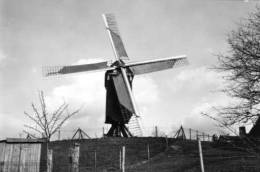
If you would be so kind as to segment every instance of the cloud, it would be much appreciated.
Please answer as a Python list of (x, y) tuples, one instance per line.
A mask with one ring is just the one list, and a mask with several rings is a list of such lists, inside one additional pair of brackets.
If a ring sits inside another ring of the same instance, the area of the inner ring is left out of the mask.
[(133, 92), (135, 96), (138, 106), (141, 111), (141, 113), (145, 113), (150, 107), (159, 101), (159, 97), (158, 86), (154, 80), (150, 77), (146, 76), (139, 76), (141, 77), (136, 77), (133, 84)]
[[(137, 95), (140, 96), (145, 93), (150, 99), (144, 99), (145, 105), (138, 101), (142, 98), (137, 99), (138, 105), (141, 105), (142, 109), (142, 120), (146, 128), (146, 133), (150, 131), (147, 130), (153, 130), (152, 126), (159, 125), (159, 128), (167, 133), (177, 130), (182, 123), (186, 127), (191, 127), (194, 129), (200, 129), (206, 131), (213, 128), (215, 132), (216, 130), (215, 126), (199, 114), (209, 109), (213, 106), (225, 102), (223, 99), (227, 98), (216, 91), (223, 87), (222, 80), (219, 74), (213, 71), (207, 69), (207, 67), (198, 67), (196, 68), (192, 68), (184, 69), (179, 72), (172, 78), (158, 78), (154, 80), (150, 78), (145, 79), (143, 83), (142, 89), (137, 89), (141, 91), (141, 93)], [(151, 79), (152, 84), (146, 83), (147, 79)], [(153, 76), (151, 75), (145, 75), (140, 77), (141, 78), (148, 76)]]
[(209, 69), (205, 66), (201, 67), (187, 69), (184, 69), (171, 81), (173, 86), (175, 87), (171, 87), (176, 91), (178, 91), (180, 89), (185, 89), (188, 91), (200, 90), (200, 89), (208, 87), (209, 88), (220, 89), (222, 86), (223, 81), (221, 78), (220, 74), (219, 74), (214, 71)]
[[(206, 132), (217, 132), (220, 130), (215, 126), (215, 122), (201, 115), (201, 112), (210, 112), (214, 106), (219, 106), (227, 104), (231, 102), (230, 98), (222, 93), (218, 92), (224, 87), (224, 82), (220, 74), (214, 71), (209, 69), (205, 66), (200, 67), (192, 68), (184, 68), (174, 77), (167, 80), (159, 86), (161, 90), (168, 90), (159, 94), (165, 94), (161, 103), (162, 104), (167, 104), (168, 106), (164, 108), (164, 112), (169, 113), (166, 117), (173, 125), (177, 129), (182, 123), (183, 127), (197, 129)], [(174, 121), (169, 120), (172, 118), (172, 114), (183, 114), (181, 115), (174, 115)], [(165, 108), (169, 108), (168, 110)]]
[(221, 131), (226, 130), (217, 126), (218, 124), (217, 122), (207, 117), (202, 115), (202, 113), (206, 113), (214, 117), (218, 118), (217, 115), (213, 109), (213, 107), (218, 107), (227, 105), (234, 101), (234, 100), (223, 93), (222, 94), (218, 93), (213, 93), (208, 96), (204, 97), (199, 101), (193, 105), (193, 108), (191, 108), (190, 115), (186, 116), (183, 123), (188, 126), (192, 128), (196, 129), (212, 134), (217, 133)]
[(6, 58), (6, 56), (2, 50), (0, 48), (0, 62)]
[(54, 109), (63, 102), (69, 103), (70, 110), (71, 112), (76, 109), (80, 108), (80, 112), (75, 116), (67, 123), (65, 124), (64, 129), (74, 129), (77, 127), (86, 128), (102, 127), (102, 123), (104, 119), (105, 107), (105, 93), (103, 79), (104, 81), (104, 72), (99, 72), (95, 73), (91, 73), (81, 74), (78, 76), (73, 76), (66, 78), (69, 82), (69, 84), (61, 85), (54, 88), (51, 94), (47, 97), (47, 101), (49, 105), (53, 109)]
[(23, 134), (22, 131), (22, 129), (24, 129), (25, 120), (20, 116), (21, 117), (16, 117), (7, 113), (4, 113), (0, 112), (0, 119), (1, 123), (0, 128), (0, 140), (6, 138), (1, 138), (1, 136), (12, 137), (19, 137), (19, 135)]
[[(64, 101), (68, 103), (72, 109), (83, 107), (80, 113), (64, 126), (64, 130), (72, 131), (79, 127), (83, 128), (88, 133), (93, 136), (98, 132), (102, 132), (101, 128), (104, 126), (105, 112), (105, 102), (106, 94), (104, 86), (104, 72), (93, 72), (91, 73), (79, 73), (66, 77), (66, 83), (55, 87), (47, 98), (49, 104), (53, 109)], [(182, 71), (173, 78), (172, 82), (166, 83), (174, 93), (186, 91), (184, 95), (189, 96), (189, 94), (198, 94), (199, 91), (205, 92), (200, 95), (196, 95), (192, 104), (187, 104), (189, 114), (178, 116), (174, 116), (175, 122), (182, 121), (182, 122), (178, 124), (172, 123), (171, 127), (175, 126), (175, 128), (182, 124), (187, 128), (188, 127), (213, 134), (215, 132), (220, 131), (213, 121), (201, 115), (201, 112), (207, 112), (214, 106), (225, 105), (231, 100), (226, 96), (215, 92), (210, 92), (211, 89), (222, 89), (222, 81), (219, 75), (213, 71), (208, 70), (206, 67), (198, 67), (200, 68), (187, 69)], [(150, 127), (157, 123), (161, 124), (165, 122), (158, 119), (158, 115), (162, 112), (169, 113), (169, 119), (171, 119), (172, 113), (167, 111), (173, 111), (171, 106), (169, 110), (163, 109), (161, 105), (170, 100), (163, 99), (160, 95), (162, 93), (160, 87), (154, 79), (148, 75), (134, 77), (133, 90), (137, 104), (139, 110), (142, 118), (142, 122), (145, 127)], [(81, 59), (74, 64), (79, 64), (93, 62), (98, 62), (94, 59), (86, 60)], [(171, 130), (169, 125), (162, 129), (166, 131)], [(177, 106), (174, 110), (178, 114), (179, 110)], [(166, 114), (163, 119), (168, 119)], [(204, 90), (208, 90), (207, 94)]]

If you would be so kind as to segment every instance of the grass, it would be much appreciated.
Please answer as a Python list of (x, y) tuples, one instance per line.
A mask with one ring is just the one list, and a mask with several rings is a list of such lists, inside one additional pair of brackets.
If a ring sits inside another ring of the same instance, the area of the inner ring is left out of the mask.
[[(72, 140), (56, 141), (51, 143), (50, 147), (54, 150), (53, 165), (54, 172), (70, 172), (69, 149), (75, 142), (80, 143), (80, 157), (79, 161), (80, 167), (80, 172), (95, 171), (95, 165), (96, 167), (96, 171), (120, 171), (119, 160), (120, 162), (120, 150), (122, 146), (126, 146), (126, 172), (142, 172), (146, 171), (161, 172), (184, 171), (191, 172), (200, 171), (199, 155), (197, 141), (189, 141), (177, 140), (172, 138), (168, 138), (168, 145), (167, 147), (165, 138), (159, 138), (146, 137), (142, 138), (109, 138), (93, 139), (77, 140), (79, 141)], [(227, 144), (223, 145), (219, 144), (214, 144), (210, 142), (203, 142), (202, 145), (204, 160), (205, 171), (215, 172), (220, 171), (228, 171), (232, 172), (245, 171), (260, 171), (260, 160), (258, 154), (241, 148), (237, 149), (235, 145)], [(150, 155), (150, 159), (148, 162), (147, 145), (149, 145)], [(95, 161), (95, 153), (96, 155), (96, 164)]]

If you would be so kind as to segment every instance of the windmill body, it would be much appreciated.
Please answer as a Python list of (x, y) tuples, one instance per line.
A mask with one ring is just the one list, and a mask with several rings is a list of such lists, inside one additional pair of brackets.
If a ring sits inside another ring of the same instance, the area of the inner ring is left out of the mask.
[(120, 136), (127, 137), (133, 136), (126, 126), (133, 115), (137, 116), (141, 115), (138, 112), (132, 91), (132, 84), (134, 76), (136, 75), (158, 71), (167, 69), (175, 67), (186, 64), (187, 60), (185, 55), (180, 56), (148, 60), (144, 61), (134, 62), (130, 61), (127, 54), (125, 49), (119, 32), (117, 26), (116, 21), (114, 15), (110, 14), (104, 14), (103, 17), (105, 24), (115, 56), (115, 61), (110, 65), (108, 65), (108, 62), (103, 62), (91, 64), (77, 65), (71, 66), (49, 67), (45, 69), (45, 75), (47, 76), (73, 73), (91, 71), (105, 70), (106, 105), (106, 114), (105, 123), (111, 124), (111, 128), (106, 135), (110, 137), (122, 137)]

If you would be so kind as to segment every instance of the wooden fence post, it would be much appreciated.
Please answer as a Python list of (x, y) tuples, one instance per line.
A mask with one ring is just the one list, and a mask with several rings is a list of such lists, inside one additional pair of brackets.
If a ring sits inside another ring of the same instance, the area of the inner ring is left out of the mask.
[(120, 148), (119, 153), (119, 168), (121, 171), (122, 167), (122, 150)]
[(191, 128), (189, 128), (189, 133), (190, 137), (189, 137), (191, 141)]
[(70, 156), (71, 170), (70, 172), (79, 172), (79, 162), (80, 148), (80, 144), (76, 143), (75, 143), (71, 149), (70, 147), (70, 151), (69, 154), (70, 152), (69, 158)]
[(150, 158), (150, 152), (149, 143), (147, 146), (147, 159), (149, 162)]
[(21, 159), (22, 149), (22, 144), (20, 144), (19, 147), (19, 153), (18, 166), (18, 172), (20, 172)]
[(95, 157), (94, 156), (95, 160), (95, 172), (97, 171), (97, 156), (96, 149), (94, 153), (95, 153), (94, 155)]
[(58, 140), (61, 140), (61, 130), (59, 128), (58, 133)]
[(150, 148), (148, 143), (147, 148), (147, 153), (148, 167), (148, 171), (150, 171)]
[(47, 172), (52, 172), (53, 164), (53, 150), (49, 149), (47, 149)]
[(158, 128), (159, 127), (155, 126), (155, 137), (158, 137)]
[(125, 146), (123, 146), (122, 149), (122, 172), (125, 172)]
[(198, 139), (198, 143), (199, 151), (200, 160), (201, 172), (204, 172), (204, 164), (203, 159), (202, 148), (200, 139)]
[(168, 150), (169, 144), (168, 143), (168, 139), (167, 135), (165, 136), (166, 142), (166, 150)]

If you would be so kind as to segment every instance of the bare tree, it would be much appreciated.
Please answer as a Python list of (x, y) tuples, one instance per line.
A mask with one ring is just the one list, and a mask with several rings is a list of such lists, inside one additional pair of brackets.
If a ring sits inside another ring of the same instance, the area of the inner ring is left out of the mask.
[(34, 103), (31, 104), (33, 112), (34, 113), (30, 113), (24, 112), (24, 113), (29, 119), (33, 121), (34, 125), (23, 125), (29, 130), (24, 130), (24, 132), (30, 135), (35, 137), (32, 133), (32, 132), (40, 134), (41, 136), (42, 137), (47, 139), (50, 140), (52, 136), (56, 133), (67, 120), (79, 112), (79, 109), (70, 113), (69, 114), (68, 108), (68, 104), (64, 103), (59, 106), (55, 111), (51, 112), (51, 113), (47, 111), (47, 109), (46, 105), (43, 91), (39, 91), (39, 97), (41, 110), (37, 109), (37, 108)]
[(258, 115), (260, 111), (260, 9), (258, 6), (255, 12), (252, 13), (248, 18), (238, 25), (238, 29), (231, 32), (228, 37), (228, 43), (230, 47), (230, 51), (225, 55), (218, 55), (219, 63), (216, 67), (217, 71), (224, 72), (225, 76), (224, 78), (228, 81), (228, 85), (223, 91), (227, 94), (235, 99), (235, 102), (224, 107), (216, 108), (217, 112), (222, 118), (226, 125), (231, 125), (239, 123), (243, 123), (254, 122)]

